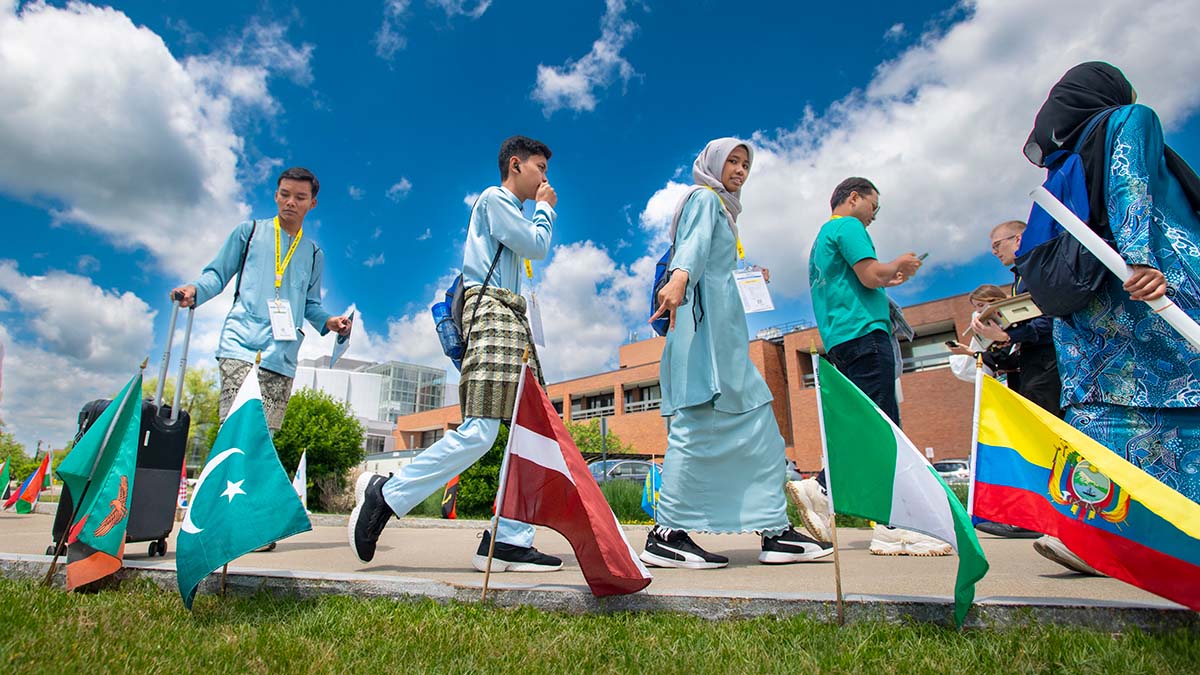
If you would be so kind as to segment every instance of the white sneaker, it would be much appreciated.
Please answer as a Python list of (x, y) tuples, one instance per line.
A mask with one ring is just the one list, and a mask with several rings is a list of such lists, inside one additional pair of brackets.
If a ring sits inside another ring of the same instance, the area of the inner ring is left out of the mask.
[(1068, 549), (1062, 541), (1057, 538), (1045, 535), (1034, 541), (1033, 546), (1036, 552), (1049, 559), (1073, 571), (1083, 574), (1097, 576), (1104, 576)]
[(915, 532), (898, 528), (891, 528), (881, 525), (875, 525), (874, 535), (869, 547), (870, 553), (875, 555), (894, 556), (906, 555), (931, 557), (949, 555), (953, 550), (950, 544), (930, 536)]
[(814, 477), (798, 481), (790, 481), (786, 483), (785, 492), (796, 506), (805, 528), (817, 541), (828, 542), (832, 540), (831, 524), (832, 518), (831, 508), (827, 494)]

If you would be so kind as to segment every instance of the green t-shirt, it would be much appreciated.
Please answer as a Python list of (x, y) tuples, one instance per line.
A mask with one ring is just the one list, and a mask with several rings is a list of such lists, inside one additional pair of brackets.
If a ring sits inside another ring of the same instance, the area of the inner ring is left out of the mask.
[(855, 217), (838, 217), (830, 220), (822, 226), (812, 247), (809, 264), (809, 275), (815, 318), (825, 350), (877, 330), (891, 331), (888, 297), (882, 288), (868, 288), (861, 283), (853, 269), (854, 264), (866, 259), (877, 259), (875, 248), (863, 224)]

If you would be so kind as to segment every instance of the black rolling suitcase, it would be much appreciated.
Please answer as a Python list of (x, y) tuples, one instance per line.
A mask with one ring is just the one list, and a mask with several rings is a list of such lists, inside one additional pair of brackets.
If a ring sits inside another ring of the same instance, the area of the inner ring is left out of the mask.
[[(126, 543), (149, 542), (148, 556), (165, 555), (167, 550), (167, 538), (172, 531), (190, 421), (188, 412), (179, 408), (181, 399), (194, 311), (194, 307), (189, 310), (183, 342), (183, 350), (173, 405), (161, 405), (179, 307), (174, 301), (166, 348), (163, 356), (155, 398), (142, 401), (142, 414), (132, 498), (126, 532)], [(74, 506), (72, 497), (64, 484), (52, 529), (53, 540), (46, 555), (53, 555), (54, 549), (69, 527)], [(76, 443), (112, 401), (102, 399), (88, 402), (81, 408)]]

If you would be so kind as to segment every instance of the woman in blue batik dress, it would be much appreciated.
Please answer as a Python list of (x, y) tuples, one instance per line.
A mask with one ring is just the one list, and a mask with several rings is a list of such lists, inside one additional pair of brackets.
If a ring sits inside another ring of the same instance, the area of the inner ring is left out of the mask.
[(1090, 207), (1089, 227), (1102, 233), (1109, 227), (1119, 252), (1135, 273), (1125, 284), (1111, 274), (1084, 310), (1055, 322), (1054, 335), (1063, 387), (1062, 400), (1066, 421), (1193, 501), (1200, 501), (1200, 354), (1144, 302), (1166, 294), (1193, 319), (1200, 317), (1200, 180), (1184, 160), (1165, 145), (1161, 123), (1152, 108), (1136, 104), (1136, 92), (1120, 70), (1107, 63), (1092, 62), (1073, 67), (1051, 91), (1025, 147), (1026, 157), (1039, 166), (1056, 150), (1073, 147), (1093, 115), (1109, 116), (1079, 148), (1087, 179)]
[(671, 277), (657, 297), (660, 305), (654, 318), (670, 314), (670, 323), (660, 367), (662, 414), (668, 421), (668, 447), (664, 460), (657, 524), (649, 534), (641, 559), (653, 566), (704, 569), (726, 566), (729, 558), (703, 550), (689, 537), (689, 531), (716, 533), (758, 532), (762, 535), (759, 561), (767, 564), (801, 562), (832, 554), (832, 545), (810, 539), (792, 529), (786, 513), (784, 444), (771, 406), (772, 394), (749, 357), (747, 321), (734, 278), (740, 247), (736, 223), (741, 210), (741, 188), (750, 171), (754, 152), (748, 143), (731, 137), (711, 141), (693, 163), (694, 185), (677, 205), (670, 231), (675, 250), (669, 266)]

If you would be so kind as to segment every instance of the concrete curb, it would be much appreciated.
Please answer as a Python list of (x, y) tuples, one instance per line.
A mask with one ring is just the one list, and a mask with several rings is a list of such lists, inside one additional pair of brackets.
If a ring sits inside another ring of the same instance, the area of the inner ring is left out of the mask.
[[(835, 621), (836, 605), (832, 594), (793, 594), (740, 591), (736, 592), (688, 591), (662, 592), (645, 591), (631, 595), (596, 599), (585, 586), (511, 583), (500, 578), (490, 584), (489, 598), (494, 605), (506, 607), (529, 606), (542, 610), (572, 613), (649, 612), (674, 612), (710, 619), (722, 619), (805, 614), (825, 622)], [(994, 597), (978, 599), (965, 625), (970, 628), (1010, 628), (1033, 624), (1050, 624), (1079, 627), (1114, 633), (1135, 628), (1151, 633), (1183, 629), (1200, 630), (1200, 615), (1183, 608), (1155, 607), (1130, 603), (1037, 598)], [(421, 578), (360, 573), (328, 573), (231, 567), (227, 577), (227, 592), (243, 596), (265, 593), (306, 598), (334, 595), (405, 600), (431, 599), (440, 602), (478, 603), (481, 582), (458, 585)], [(952, 624), (952, 601), (945, 599), (901, 596), (848, 595), (845, 608), (847, 622), (880, 621), (891, 623), (916, 622), (948, 625)], [(171, 593), (177, 592), (175, 565), (164, 562), (127, 561), (117, 580), (144, 579)], [(10, 579), (42, 580), (51, 558), (38, 555), (0, 554), (0, 575)], [(214, 573), (201, 584), (200, 594), (218, 594), (221, 577)], [(65, 570), (60, 566), (54, 583), (61, 588), (65, 582)]]

